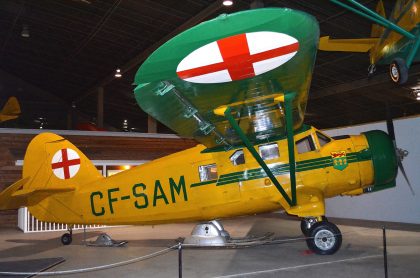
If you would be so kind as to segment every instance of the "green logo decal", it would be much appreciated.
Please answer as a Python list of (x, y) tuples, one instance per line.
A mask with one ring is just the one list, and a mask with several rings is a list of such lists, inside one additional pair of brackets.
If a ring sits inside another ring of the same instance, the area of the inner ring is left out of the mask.
[(331, 155), (333, 164), (333, 168), (338, 170), (343, 171), (348, 165), (348, 163), (346, 153), (345, 151), (339, 151), (337, 152), (331, 152)]

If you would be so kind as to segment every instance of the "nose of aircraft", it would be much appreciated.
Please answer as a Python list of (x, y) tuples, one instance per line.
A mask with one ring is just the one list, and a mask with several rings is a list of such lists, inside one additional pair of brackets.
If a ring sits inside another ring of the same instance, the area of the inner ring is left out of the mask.
[(378, 130), (374, 130), (363, 133), (367, 139), (371, 153), (374, 170), (374, 185), (371, 191), (376, 191), (384, 189), (395, 186), (395, 181), (398, 171), (398, 166), (396, 154), (392, 140), (388, 134), (383, 131)]

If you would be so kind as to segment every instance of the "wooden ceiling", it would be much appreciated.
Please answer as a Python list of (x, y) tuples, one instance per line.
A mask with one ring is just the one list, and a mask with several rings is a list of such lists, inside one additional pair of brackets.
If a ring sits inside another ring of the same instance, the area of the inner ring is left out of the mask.
[[(86, 119), (95, 119), (97, 106), (96, 93), (98, 86), (104, 86), (104, 121), (109, 128), (121, 129), (124, 118), (128, 120), (130, 127), (143, 132), (147, 130), (147, 116), (136, 104), (132, 94), (134, 75), (141, 62), (161, 44), (178, 33), (194, 25), (223, 13), (229, 13), (250, 8), (251, 0), (236, 0), (233, 6), (228, 8), (221, 5), (221, 1), (207, 0), (108, 0), (29, 0), (25, 1), (1, 0), (0, 5), (0, 93), (0, 105), (5, 102), (8, 96), (17, 95), (22, 105), (23, 115), (15, 125), (23, 127), (34, 127), (36, 118), (42, 117), (47, 119), (47, 128), (66, 129), (68, 120), (67, 111), (76, 111)], [(393, 118), (420, 114), (420, 105), (410, 94), (420, 72), (420, 66), (414, 65), (410, 71), (411, 75), (409, 85), (402, 87), (395, 86), (388, 79), (385, 68), (379, 69), (375, 77), (367, 79), (368, 54), (318, 52), (305, 121), (320, 128), (329, 128), (382, 120), (386, 117), (385, 106), (390, 106)], [(286, 7), (302, 10), (316, 17), (320, 24), (321, 34), (341, 38), (367, 37), (372, 23), (324, 0), (264, 0), (264, 7)], [(124, 77), (116, 80), (113, 76), (117, 67), (121, 68)], [(23, 28), (27, 28), (31, 37), (26, 38), (21, 35)], [(368, 7), (374, 8), (376, 1), (363, 1)], [(388, 12), (392, 7), (392, 0), (385, 1)], [(167, 128), (160, 126), (159, 132), (170, 132)]]

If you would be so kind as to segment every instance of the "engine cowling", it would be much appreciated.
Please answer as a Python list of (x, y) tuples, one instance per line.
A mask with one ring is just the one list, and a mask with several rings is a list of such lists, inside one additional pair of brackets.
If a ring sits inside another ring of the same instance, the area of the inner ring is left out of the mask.
[(371, 153), (372, 161), (374, 169), (374, 185), (366, 189), (365, 188), (365, 192), (372, 192), (381, 190), (396, 186), (396, 178), (398, 171), (398, 167), (396, 154), (393, 142), (389, 135), (383, 131), (377, 130), (373, 130), (364, 133), (369, 145), (369, 149)]

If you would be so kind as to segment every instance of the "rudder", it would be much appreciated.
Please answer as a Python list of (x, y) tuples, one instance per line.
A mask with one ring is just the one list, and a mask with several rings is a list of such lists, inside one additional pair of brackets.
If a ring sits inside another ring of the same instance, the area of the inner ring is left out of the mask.
[(98, 179), (102, 177), (96, 168), (88, 158), (75, 146), (70, 142), (62, 137), (52, 133), (42, 133), (35, 137), (30, 143), (28, 147), (24, 159), (22, 178), (29, 177), (30, 181), (25, 185), (24, 189), (29, 190), (57, 190), (70, 188), (76, 188), (82, 185)]
[(21, 206), (33, 207), (46, 198), (57, 193), (67, 192), (76, 190), (80, 187), (93, 181), (103, 178), (89, 159), (75, 146), (67, 140), (53, 133), (42, 133), (33, 138), (26, 151), (23, 164), (22, 179), (10, 186), (0, 193), (0, 210), (11, 209), (15, 209)]

